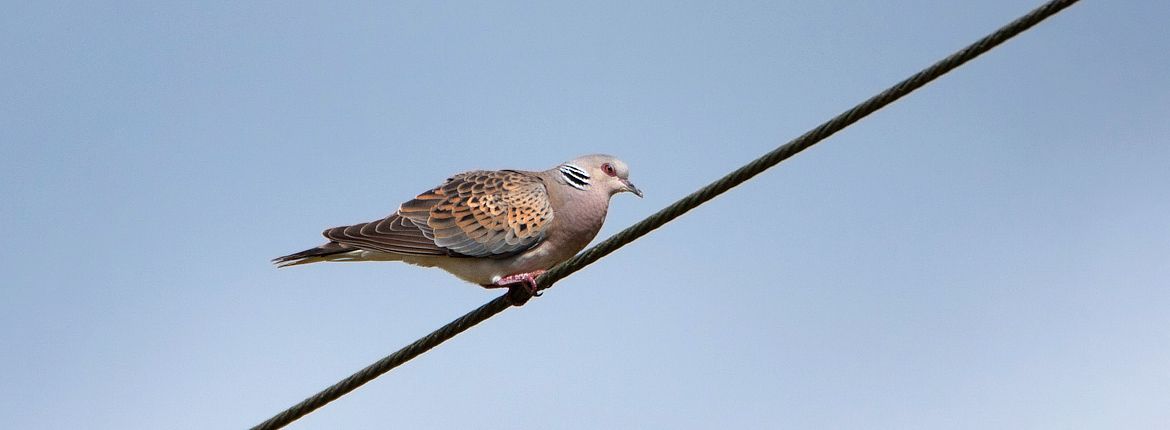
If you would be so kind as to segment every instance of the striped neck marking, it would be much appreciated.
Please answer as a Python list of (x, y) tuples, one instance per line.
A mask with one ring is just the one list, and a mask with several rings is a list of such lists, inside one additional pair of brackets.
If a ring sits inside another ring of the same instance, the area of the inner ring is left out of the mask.
[(573, 187), (582, 190), (588, 189), (590, 176), (585, 170), (575, 165), (568, 163), (566, 163), (559, 166), (559, 171), (566, 182)]

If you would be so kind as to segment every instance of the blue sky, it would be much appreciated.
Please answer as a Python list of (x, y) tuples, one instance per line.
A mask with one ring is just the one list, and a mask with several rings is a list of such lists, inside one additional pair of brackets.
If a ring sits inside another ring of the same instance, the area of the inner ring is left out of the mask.
[[(275, 270), (267, 259), (316, 245), (324, 228), (379, 218), (454, 172), (479, 168), (542, 169), (587, 152), (622, 156), (647, 198), (618, 195), (601, 236), (609, 235), (1005, 23), (1040, 2), (950, 1), (455, 3), (362, 2), (336, 6), (269, 2), (26, 2), (7, 5), (0, 24), (0, 223), (4, 236), (0, 298), (0, 415), (10, 428), (238, 428), (251, 426), (495, 296), (443, 273), (399, 264), (327, 264)], [(497, 317), (290, 426), (304, 428), (1163, 428), (1170, 422), (1170, 41), (1170, 5), (1153, 1), (1087, 1), (840, 134), (559, 283), (543, 297)]]

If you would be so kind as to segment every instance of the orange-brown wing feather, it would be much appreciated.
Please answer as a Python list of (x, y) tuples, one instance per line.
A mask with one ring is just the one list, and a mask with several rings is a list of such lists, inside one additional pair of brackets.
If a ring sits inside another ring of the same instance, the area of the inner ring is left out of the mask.
[(511, 255), (530, 248), (542, 240), (554, 216), (543, 181), (538, 177), (521, 172), (506, 171), (476, 171), (464, 173), (451, 178), (443, 184), (402, 205), (398, 213), (402, 218), (412, 221), (422, 235), (439, 247), (461, 255), (477, 257), (495, 257)]

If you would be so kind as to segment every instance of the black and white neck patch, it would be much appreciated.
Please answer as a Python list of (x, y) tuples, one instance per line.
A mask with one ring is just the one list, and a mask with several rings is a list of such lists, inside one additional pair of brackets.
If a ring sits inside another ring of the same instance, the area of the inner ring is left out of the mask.
[(566, 183), (573, 187), (582, 190), (588, 189), (590, 176), (585, 170), (573, 164), (567, 163), (559, 166), (559, 170)]

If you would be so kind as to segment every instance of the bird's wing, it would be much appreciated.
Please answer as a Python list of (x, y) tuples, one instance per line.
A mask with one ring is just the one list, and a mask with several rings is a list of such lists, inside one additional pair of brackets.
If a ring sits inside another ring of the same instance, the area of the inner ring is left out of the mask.
[(398, 212), (380, 221), (327, 230), (325, 234), (329, 239), (347, 245), (386, 252), (416, 255), (441, 255), (479, 257), (501, 257), (513, 255), (535, 246), (545, 237), (554, 215), (544, 183), (539, 177), (523, 172), (505, 170), (501, 171), (473, 171), (454, 176), (441, 185), (401, 205)]
[(505, 170), (501, 171), (476, 171), (464, 173), (451, 178), (443, 184), (402, 205), (397, 213), (419, 225), (426, 225), (421, 231), (438, 246), (462, 255), (477, 257), (495, 257), (512, 255), (535, 246), (545, 237), (554, 215), (544, 183), (539, 177), (521, 172)]

